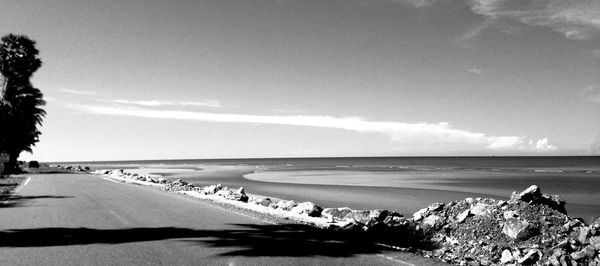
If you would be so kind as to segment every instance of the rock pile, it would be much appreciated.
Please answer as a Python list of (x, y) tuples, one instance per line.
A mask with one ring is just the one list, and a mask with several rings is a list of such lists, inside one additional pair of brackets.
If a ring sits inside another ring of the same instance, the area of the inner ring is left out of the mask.
[(66, 166), (60, 165), (50, 165), (50, 167), (66, 170), (78, 172), (86, 172), (90, 171), (90, 167), (86, 166), (76, 165), (77, 166), (71, 165)]
[(558, 195), (543, 195), (537, 186), (532, 186), (520, 193), (514, 193), (509, 201), (476, 198), (469, 198), (459, 201), (453, 201), (446, 204), (437, 203), (415, 213), (413, 221), (416, 225), (417, 232), (430, 241), (431, 250), (422, 252), (427, 256), (435, 257), (444, 261), (457, 264), (480, 265), (600, 265), (600, 218), (588, 226), (583, 221), (566, 215), (565, 204)]
[(354, 210), (346, 207), (338, 208), (322, 208), (311, 202), (298, 203), (292, 200), (283, 200), (275, 201), (269, 198), (261, 198), (249, 197), (243, 188), (232, 190), (219, 184), (206, 186), (196, 186), (180, 179), (170, 182), (162, 178), (154, 178), (127, 173), (122, 170), (114, 171), (108, 170), (97, 173), (148, 182), (163, 184), (162, 188), (172, 192), (194, 191), (204, 195), (212, 195), (239, 202), (243, 202), (268, 210), (275, 210), (320, 221), (314, 225), (331, 230), (344, 231), (360, 231), (376, 236), (374, 240), (398, 246), (416, 248), (416, 252), (450, 263), (461, 265), (550, 265), (554, 266), (579, 265), (600, 265), (600, 218), (588, 226), (581, 220), (567, 216), (564, 202), (559, 196), (542, 194), (540, 189), (534, 185), (519, 193), (514, 192), (509, 201), (484, 198), (472, 198), (444, 203), (435, 203), (414, 213), (412, 217), (407, 218), (396, 212), (387, 210)]

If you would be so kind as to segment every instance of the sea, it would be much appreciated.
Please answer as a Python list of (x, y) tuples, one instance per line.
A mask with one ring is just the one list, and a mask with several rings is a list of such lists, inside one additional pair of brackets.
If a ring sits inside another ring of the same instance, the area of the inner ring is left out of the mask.
[[(567, 201), (567, 211), (571, 215), (590, 220), (600, 217), (600, 156), (590, 156), (530, 157), (353, 157), (218, 159), (155, 160), (119, 161), (68, 162), (72, 164), (88, 165), (94, 168), (139, 168), (150, 167), (170, 169), (192, 169), (184, 174), (163, 173), (166, 177), (183, 179), (201, 185), (219, 183), (232, 187), (245, 187), (247, 191), (279, 198), (313, 201), (329, 206), (347, 206), (355, 208), (387, 208), (408, 214), (433, 202), (442, 202), (470, 197), (490, 197), (507, 200), (513, 191), (521, 191), (532, 185), (537, 185), (545, 194), (557, 194)], [(210, 166), (230, 167), (226, 172), (204, 171)], [(239, 171), (231, 171), (231, 167), (244, 169)]]

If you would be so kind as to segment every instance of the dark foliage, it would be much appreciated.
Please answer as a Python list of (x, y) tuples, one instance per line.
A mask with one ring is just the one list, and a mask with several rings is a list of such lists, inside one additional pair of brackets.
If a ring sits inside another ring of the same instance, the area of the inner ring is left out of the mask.
[(31, 76), (42, 64), (38, 56), (39, 52), (35, 46), (35, 42), (26, 36), (10, 34), (2, 37), (0, 45), (0, 85), (2, 89), (0, 96), (0, 123), (1, 127), (0, 134), (0, 152), (9, 154), (10, 160), (8, 170), (14, 172), (17, 165), (17, 158), (22, 151), (32, 152), (32, 148), (39, 140), (40, 132), (38, 128), (42, 123), (46, 113), (42, 108), (45, 104), (41, 91), (33, 87), (30, 81)]

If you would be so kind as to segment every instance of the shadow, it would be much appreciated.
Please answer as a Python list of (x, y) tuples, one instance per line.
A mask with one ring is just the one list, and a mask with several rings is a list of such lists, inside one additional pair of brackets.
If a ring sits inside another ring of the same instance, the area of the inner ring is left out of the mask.
[(39, 199), (55, 199), (74, 198), (71, 196), (67, 196), (45, 195), (32, 196), (6, 195), (0, 195), (0, 208), (15, 207), (21, 206), (27, 202), (32, 200)]
[[(327, 231), (305, 225), (291, 224), (263, 225), (235, 224), (236, 229), (220, 230), (201, 230), (171, 227), (145, 228), (110, 229), (76, 228), (45, 228), (23, 229), (0, 231), (0, 247), (42, 247), (99, 244), (115, 244), (176, 239), (204, 246), (235, 249), (224, 253), (219, 256), (278, 256), (299, 257), (316, 256), (339, 257), (349, 257), (360, 254), (376, 254), (390, 249), (375, 243), (379, 239), (374, 239), (372, 234)], [(394, 238), (395, 236), (387, 234), (386, 238)], [(402, 238), (395, 238), (395, 241), (402, 241)]]

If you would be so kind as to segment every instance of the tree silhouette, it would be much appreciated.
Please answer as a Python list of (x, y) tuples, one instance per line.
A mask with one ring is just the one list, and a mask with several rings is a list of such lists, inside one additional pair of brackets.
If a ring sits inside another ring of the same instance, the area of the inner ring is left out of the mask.
[(1, 88), (0, 95), (0, 153), (9, 153), (10, 159), (7, 170), (13, 173), (16, 169), (18, 156), (23, 151), (32, 152), (32, 148), (39, 140), (40, 132), (38, 128), (42, 123), (46, 113), (41, 107), (45, 105), (41, 91), (33, 87), (30, 81), (31, 76), (40, 67), (42, 63), (38, 56), (39, 52), (35, 46), (36, 42), (24, 35), (9, 34), (1, 38), (0, 49), (0, 84)]

